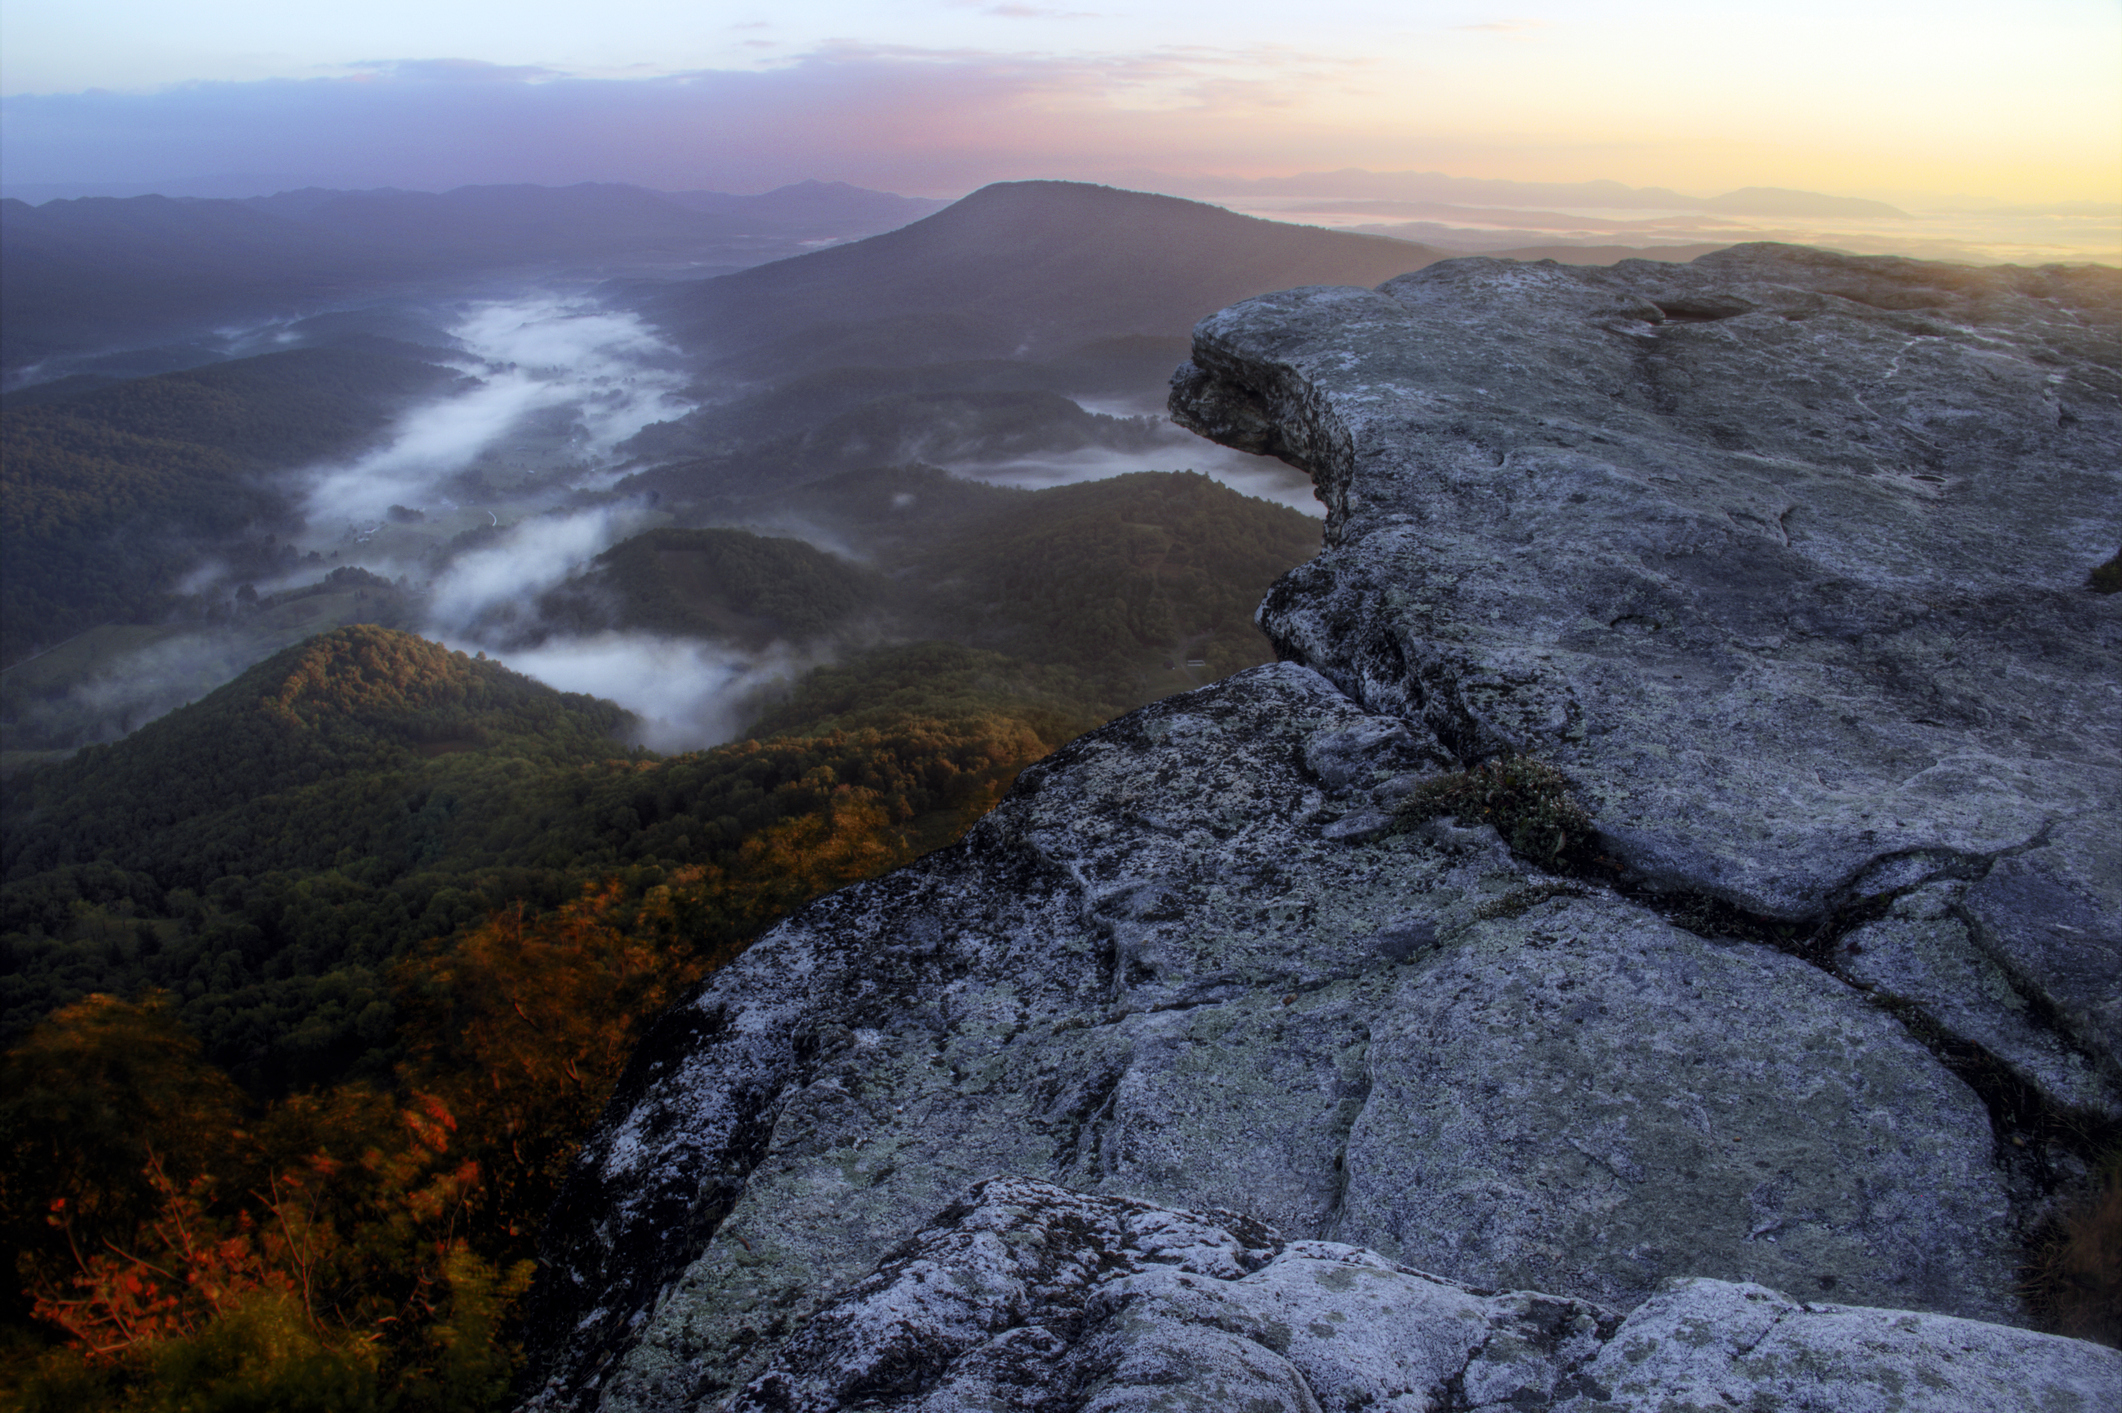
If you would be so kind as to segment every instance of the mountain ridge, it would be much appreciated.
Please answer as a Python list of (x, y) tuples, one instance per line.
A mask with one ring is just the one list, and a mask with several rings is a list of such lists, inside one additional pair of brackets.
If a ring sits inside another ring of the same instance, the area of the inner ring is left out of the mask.
[(294, 190), (260, 198), (82, 197), (32, 205), (12, 197), (0, 202), (0, 231), (9, 255), (0, 272), (0, 365), (12, 373), (41, 360), (137, 341), (197, 336), (232, 320), (266, 320), (315, 313), (356, 299), (413, 294), (480, 273), (698, 263), (739, 265), (795, 253), (808, 241), (865, 235), (932, 211), (937, 203), (838, 184), (802, 184), (752, 197), (660, 193), (624, 183), (582, 183), (571, 187), (467, 186), (444, 192)]
[(1051, 355), (1094, 339), (1182, 332), (1209, 311), (1247, 293), (1294, 284), (1376, 282), (1446, 255), (1443, 251), (1384, 238), (1267, 221), (1180, 198), (1083, 183), (1035, 181), (991, 184), (932, 216), (883, 235), (720, 277), (672, 292), (652, 308), (665, 327), (686, 341), (727, 358), (784, 368), (847, 361), (848, 347), (923, 351), (923, 361)]
[[(1144, 172), (1131, 177), (1165, 190), (1201, 195), (1247, 193), (1268, 196), (1387, 199), (1432, 199), (1509, 206), (1561, 205), (1605, 209), (1721, 210), (1736, 213), (1829, 216), (1867, 215), (1905, 217), (1906, 213), (1882, 201), (1790, 189), (1750, 186), (1707, 197), (1692, 196), (1664, 187), (1634, 187), (1618, 181), (1550, 182), (1460, 177), (1410, 170), (1383, 172), (1350, 167), (1334, 171), (1255, 178), (1182, 177)], [(1766, 209), (1756, 203), (1765, 201), (1781, 203)]]

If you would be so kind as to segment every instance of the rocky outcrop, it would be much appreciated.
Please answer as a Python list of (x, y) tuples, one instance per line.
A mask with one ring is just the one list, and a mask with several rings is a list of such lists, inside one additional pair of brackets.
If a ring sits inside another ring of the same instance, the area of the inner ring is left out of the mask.
[[(1277, 586), (1262, 620), (1285, 654), (1321, 670), (1371, 709), (1421, 718), (1461, 756), (1536, 750), (1591, 795), (1606, 851), (1625, 875), (1663, 892), (1711, 896), (1758, 914), (1807, 924), (1930, 881), (1966, 883), (1943, 903), (1972, 944), (1925, 968), (2001, 967), (2009, 993), (2045, 1006), (2088, 1059), (2122, 1050), (2122, 697), (2111, 689), (2122, 640), (2115, 600), (2086, 592), (2086, 578), (2122, 535), (2122, 276), (2100, 268), (1994, 271), (1751, 245), (1678, 266), (1631, 260), (1606, 270), (1461, 259), (1362, 290), (1299, 290), (1246, 303), (1205, 320), (1173, 393), (1178, 418), (1217, 440), (1277, 453), (1311, 470), (1331, 515), (1328, 552)], [(2059, 1083), (2074, 1101), (2115, 1111), (2112, 1083), (2028, 1036), (1999, 1051), (2028, 1081)], [(2012, 1018), (1993, 1010), (1972, 1027), (2001, 1042)]]
[(2122, 1111), (2122, 809), (2122, 602), (2082, 587), (2113, 546), (2122, 491), (2122, 296), (2101, 272), (1983, 272), (1773, 248), (1612, 271), (1457, 260), (1371, 290), (1296, 290), (1204, 321), (1173, 406), (1197, 430), (1307, 466), (1330, 508), (1327, 553), (1278, 584), (1262, 614), (1287, 661), (1136, 712), (1036, 765), (961, 844), (791, 917), (651, 1032), (553, 1217), (533, 1322), (533, 1407), (1244, 1407), (1650, 1406), (1658, 1388), (1774, 1406), (1866, 1407), (1853, 1388), (1903, 1387), (1906, 1407), (1982, 1406), (1973, 1390), (2046, 1386), (2100, 1407), (2122, 1392), (2122, 1358), (2015, 1329), (2024, 1241)]
[(1793, 1301), (1759, 1286), (1698, 1279), (1677, 1282), (1624, 1317), (1585, 1301), (1468, 1288), (1333, 1241), (1291, 1241), (1234, 1213), (1185, 1213), (1019, 1179), (987, 1182), (819, 1313), (731, 1403), (732, 1413), (826, 1413), (840, 1409), (1119, 1413), (1123, 1410), (1283, 1413), (1352, 1409), (1590, 1413), (1731, 1407), (1950, 1412), (2021, 1407), (2094, 1413), (2112, 1401), (2122, 1359), (2093, 1345), (1947, 1317)]

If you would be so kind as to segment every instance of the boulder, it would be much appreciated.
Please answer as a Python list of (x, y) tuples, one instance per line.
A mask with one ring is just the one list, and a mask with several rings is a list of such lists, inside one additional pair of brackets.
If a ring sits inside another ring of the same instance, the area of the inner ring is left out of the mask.
[(1708, 1405), (1855, 1407), (1892, 1380), (1941, 1409), (1992, 1388), (2115, 1389), (2113, 1355), (2017, 1330), (2025, 1244), (2121, 1114), (2121, 601), (2086, 589), (2122, 505), (2122, 294), (2100, 272), (1969, 270), (1757, 246), (1683, 267), (1447, 262), (1381, 288), (1270, 295), (1205, 320), (1173, 391), (1176, 414), (1210, 436), (1305, 465), (1330, 509), (1326, 553), (1275, 586), (1261, 618), (1287, 660), (1137, 711), (1040, 762), (957, 846), (801, 909), (651, 1029), (553, 1213), (532, 1310), (530, 1408), (1046, 1407), (1025, 1390), (1057, 1378), (1081, 1407), (1431, 1407), (1648, 1407), (1658, 1379)]

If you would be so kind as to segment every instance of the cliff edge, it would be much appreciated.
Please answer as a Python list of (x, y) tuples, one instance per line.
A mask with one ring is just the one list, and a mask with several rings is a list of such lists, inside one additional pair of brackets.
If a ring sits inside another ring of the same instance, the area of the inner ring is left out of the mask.
[(1247, 302), (1204, 320), (1173, 388), (1174, 415), (1207, 436), (1307, 468), (1329, 508), (1326, 552), (1276, 585), (1261, 617), (1286, 661), (1141, 710), (1041, 761), (959, 845), (805, 908), (663, 1018), (645, 1042), (552, 1219), (532, 1324), (531, 1408), (1651, 1408), (1675, 1394), (1768, 1407), (2110, 1407), (2122, 1394), (2122, 1355), (2026, 1330), (2017, 1277), (2029, 1237), (2122, 1122), (2122, 600), (2086, 586), (2116, 546), (2122, 509), (2122, 277), (2104, 269), (1982, 270), (1755, 245), (1678, 266), (1449, 261), (1370, 289), (1304, 289)]

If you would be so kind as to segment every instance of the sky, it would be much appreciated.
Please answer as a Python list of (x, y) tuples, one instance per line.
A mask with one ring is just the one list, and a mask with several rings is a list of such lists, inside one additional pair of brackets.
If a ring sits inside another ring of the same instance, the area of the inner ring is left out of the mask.
[(756, 191), (808, 177), (945, 197), (997, 179), (1050, 176), (1122, 181), (1147, 172), (1255, 176), (1356, 167), (1536, 181), (1615, 180), (1706, 194), (1759, 184), (1914, 202), (1952, 197), (2027, 204), (2122, 200), (2122, 9), (2117, 0), (1772, 0), (1498, 0), (1309, 1), (1062, 0), (808, 0), (798, 5), (680, 0), (368, 0), (360, 5), (292, 5), (280, 0), (10, 0), (0, 11), (0, 168), (9, 183), (163, 182), (235, 173), (279, 185), (448, 187), (469, 182), (619, 180), (668, 189)]

